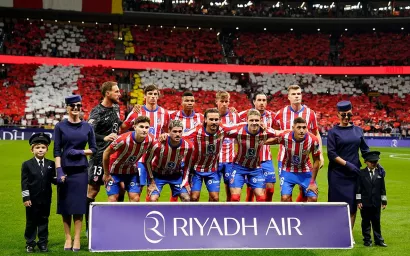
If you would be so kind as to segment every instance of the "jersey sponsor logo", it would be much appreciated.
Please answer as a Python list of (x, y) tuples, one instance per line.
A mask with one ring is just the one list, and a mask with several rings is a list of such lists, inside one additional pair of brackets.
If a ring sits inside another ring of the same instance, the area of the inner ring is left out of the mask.
[(216, 150), (216, 145), (214, 144), (211, 144), (207, 145), (206, 149), (206, 153), (207, 155), (211, 155), (215, 154)]
[(112, 129), (112, 133), (116, 133), (116, 135), (119, 131), (118, 123), (114, 123)]
[(209, 180), (208, 183), (209, 185), (213, 184), (217, 184), (221, 182), (218, 180)]
[(292, 158), (292, 163), (296, 165), (299, 165), (301, 160), (299, 156), (297, 155), (293, 155)]
[(135, 184), (136, 183), (132, 182), (130, 184), (131, 187), (135, 186)]
[(171, 170), (175, 169), (176, 165), (176, 163), (174, 162), (168, 162), (166, 168), (166, 169), (170, 170), (171, 168)]
[(144, 222), (144, 235), (146, 239), (149, 243), (156, 244), (162, 241), (165, 236), (165, 220), (164, 216), (161, 212), (157, 211), (150, 211), (146, 216)]
[(186, 128), (185, 130), (184, 128), (184, 132), (187, 132), (191, 129)]
[(126, 163), (127, 163), (131, 164), (136, 162), (137, 161), (137, 157), (135, 156), (131, 156), (127, 158)]
[(256, 155), (256, 149), (254, 148), (249, 148), (246, 153), (245, 157), (248, 158), (254, 158)]
[(225, 138), (223, 142), (223, 144), (229, 144), (233, 141), (231, 139), (227, 138)]
[(233, 184), (235, 179), (236, 174), (236, 170), (233, 170), (231, 174), (231, 177), (229, 181), (230, 184)]

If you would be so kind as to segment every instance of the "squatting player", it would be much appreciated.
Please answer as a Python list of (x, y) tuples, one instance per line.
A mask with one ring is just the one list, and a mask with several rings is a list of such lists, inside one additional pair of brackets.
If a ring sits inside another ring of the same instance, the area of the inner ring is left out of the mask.
[(264, 190), (266, 180), (261, 168), (260, 153), (266, 141), (277, 137), (277, 132), (270, 128), (264, 126), (260, 112), (254, 109), (252, 109), (247, 112), (247, 123), (235, 125), (231, 127), (226, 136), (236, 140), (238, 144), (238, 151), (235, 157), (231, 172), (230, 184), (231, 196), (231, 201), (240, 201), (241, 190), (246, 180), (256, 196), (256, 201), (261, 202), (266, 201)]
[[(262, 171), (265, 178), (266, 185), (265, 186), (265, 195), (266, 201), (271, 202), (273, 197), (274, 191), (274, 185), (276, 181), (275, 173), (270, 149), (270, 145), (263, 145), (262, 149), (259, 153), (260, 157)], [(266, 109), (267, 105), (267, 96), (263, 93), (258, 93), (254, 95), (253, 104), (256, 110), (258, 110), (261, 116), (261, 120), (267, 128), (273, 128), (273, 121), (274, 113)], [(247, 195), (246, 201), (253, 201), (253, 191), (250, 186), (248, 186)], [(244, 111), (239, 114), (244, 122), (246, 120), (248, 111)]]
[[(219, 158), (218, 171), (219, 176), (223, 178), (225, 184), (226, 194), (226, 201), (230, 201), (230, 190), (229, 186), (230, 172), (235, 153), (234, 145), (236, 140), (225, 137)], [(229, 109), (230, 97), (229, 93), (225, 91), (220, 91), (216, 93), (216, 98), (215, 102), (217, 106), (220, 116), (220, 120), (221, 125), (230, 126), (238, 123), (240, 119), (238, 113), (233, 112)]]
[[(315, 135), (318, 139), (321, 147), (321, 139), (320, 134), (318, 129), (317, 120), (315, 112), (306, 106), (302, 104), (302, 92), (301, 88), (297, 85), (292, 85), (288, 87), (288, 97), (290, 104), (277, 112), (274, 118), (274, 127), (283, 130), (288, 130), (292, 129), (293, 122), (295, 118), (300, 117), (305, 118), (309, 132)], [(278, 155), (278, 172), (280, 176), (284, 154), (284, 147), (280, 144)], [(300, 202), (302, 201), (306, 201), (306, 198), (304, 198), (304, 191), (300, 186), (300, 193), (296, 201)], [(320, 156), (320, 167), (321, 169), (324, 163), (323, 152)]]
[[(180, 197), (181, 201), (190, 201), (190, 197), (187, 189), (182, 186), (183, 177), (182, 173), (187, 177), (189, 170), (190, 163), (192, 158), (194, 149), (192, 143), (182, 138), (183, 130), (183, 126), (181, 120), (172, 120), (169, 125), (169, 138), (165, 141), (156, 143), (146, 159), (147, 170), (150, 177), (150, 184), (148, 188), (148, 193), (152, 202), (158, 201), (161, 192), (164, 185), (168, 184), (170, 185), (173, 197)], [(184, 163), (183, 169), (180, 164)], [(181, 173), (181, 168), (184, 172)]]
[[(123, 124), (121, 126), (121, 132), (124, 132), (130, 129), (137, 117), (142, 116), (147, 116), (151, 121), (149, 129), (149, 134), (153, 135), (155, 139), (159, 139), (161, 134), (166, 133), (168, 129), (170, 118), (168, 111), (158, 105), (158, 100), (160, 93), (156, 85), (148, 85), (144, 90), (145, 105), (142, 106), (138, 111), (139, 112), (133, 110), (127, 117)], [(144, 163), (145, 156), (139, 160), (138, 165), (139, 176), (140, 180), (139, 183), (141, 186), (141, 192), (143, 187), (147, 185), (147, 172)]]
[(88, 122), (93, 128), (95, 133), (97, 148), (97, 152), (90, 157), (88, 173), (89, 181), (87, 199), (86, 228), (88, 228), (89, 204), (94, 201), (100, 190), (100, 186), (103, 185), (103, 168), (102, 159), (104, 150), (108, 147), (111, 142), (117, 139), (120, 125), (121, 126), (122, 122), (120, 118), (120, 112), (118, 104), (120, 96), (121, 96), (119, 88), (116, 82), (109, 81), (103, 83), (101, 89), (102, 96), (104, 97), (102, 102), (92, 109), (89, 117)]
[(103, 161), (104, 175), (103, 179), (105, 184), (109, 202), (114, 202), (118, 201), (119, 191), (120, 189), (119, 184), (124, 182), (125, 189), (128, 193), (130, 201), (137, 202), (140, 200), (140, 193), (141, 191), (139, 181), (138, 171), (136, 163), (146, 152), (150, 152), (156, 141), (153, 136), (149, 134), (150, 124), (150, 119), (145, 116), (139, 116), (134, 121), (134, 131), (125, 133), (121, 135), (109, 145), (103, 154)]
[[(306, 120), (301, 117), (294, 118), (292, 131), (285, 132), (280, 135), (279, 143), (283, 146), (283, 155), (282, 170), (280, 179), (281, 185), (281, 202), (291, 202), (291, 198), (293, 187), (297, 185), (301, 186), (307, 197), (308, 202), (317, 202), (318, 189), (316, 183), (316, 179), (320, 164), (320, 157), (321, 153), (319, 140), (316, 136), (308, 132), (308, 128)], [(312, 155), (313, 161), (313, 166), (310, 161), (310, 154)]]

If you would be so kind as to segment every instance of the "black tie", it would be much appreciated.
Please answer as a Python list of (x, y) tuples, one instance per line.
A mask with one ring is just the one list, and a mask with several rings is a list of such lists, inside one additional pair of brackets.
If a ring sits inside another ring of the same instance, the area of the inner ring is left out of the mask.
[(40, 160), (39, 163), (40, 168), (41, 172), (42, 176), (43, 174), (43, 168), (44, 170), (43, 160)]

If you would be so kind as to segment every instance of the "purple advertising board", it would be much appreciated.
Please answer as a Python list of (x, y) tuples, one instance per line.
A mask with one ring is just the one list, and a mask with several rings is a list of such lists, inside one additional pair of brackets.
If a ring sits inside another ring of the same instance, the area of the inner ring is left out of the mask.
[(348, 249), (353, 248), (348, 205), (344, 203), (203, 203), (170, 203), (92, 203), (90, 213), (89, 250), (94, 252), (111, 251), (138, 251), (169, 250), (270, 249)]

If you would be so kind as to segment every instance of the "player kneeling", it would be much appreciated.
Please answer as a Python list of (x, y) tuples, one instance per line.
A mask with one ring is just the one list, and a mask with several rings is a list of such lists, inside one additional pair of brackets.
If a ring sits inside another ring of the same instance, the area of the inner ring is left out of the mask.
[[(151, 182), (148, 188), (148, 192), (151, 202), (157, 202), (164, 185), (169, 184), (171, 188), (173, 197), (180, 197), (181, 201), (185, 202), (190, 201), (189, 191), (190, 189), (187, 183), (188, 190), (183, 183), (183, 175), (187, 177), (189, 172), (189, 168), (193, 153), (193, 146), (191, 142), (182, 138), (183, 128), (183, 123), (179, 120), (171, 120), (169, 127), (169, 137), (164, 141), (162, 143), (158, 142), (154, 145), (153, 149), (146, 162), (147, 170), (149, 174)], [(184, 172), (180, 172), (182, 168)]]
[[(318, 188), (316, 183), (316, 179), (320, 164), (320, 145), (316, 136), (308, 132), (305, 119), (298, 117), (293, 121), (292, 131), (286, 132), (280, 135), (279, 143), (284, 146), (284, 155), (281, 176), (281, 202), (291, 202), (291, 197), (294, 185), (300, 185), (304, 190), (309, 202), (317, 202)], [(308, 156), (312, 154), (313, 160), (313, 167)]]

